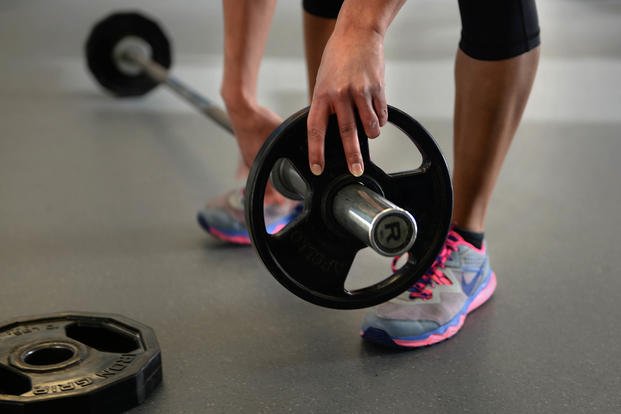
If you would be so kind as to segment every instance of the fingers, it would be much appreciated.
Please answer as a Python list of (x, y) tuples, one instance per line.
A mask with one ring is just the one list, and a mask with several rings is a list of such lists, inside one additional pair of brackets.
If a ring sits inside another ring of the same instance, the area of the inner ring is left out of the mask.
[[(342, 97), (335, 99), (329, 99), (321, 97), (316, 97), (312, 102), (307, 121), (308, 135), (309, 161), (311, 172), (316, 175), (320, 175), (323, 171), (325, 162), (324, 153), (325, 136), (327, 128), (329, 117), (333, 109), (336, 114), (341, 138), (349, 171), (355, 176), (362, 176), (364, 169), (364, 165), (358, 141), (357, 128), (356, 120), (351, 100), (348, 96), (343, 95)], [(378, 120), (372, 121), (377, 124)]]
[(352, 174), (357, 177), (363, 174), (364, 168), (363, 159), (360, 151), (354, 109), (356, 109), (366, 135), (370, 138), (377, 138), (380, 134), (380, 126), (384, 126), (387, 121), (387, 107), (384, 90), (379, 82), (374, 88), (362, 88), (339, 100), (335, 107), (341, 137), (349, 169)]
[(313, 100), (313, 104), (311, 105), (307, 121), (307, 128), (309, 156), (309, 163), (311, 171), (314, 175), (321, 175), (324, 168), (324, 143), (328, 120), (330, 113), (328, 104), (319, 100)]
[(374, 96), (382, 92), (381, 90), (374, 91), (362, 89), (353, 94), (353, 100), (366, 134), (370, 138), (377, 138), (380, 134), (380, 126), (382, 126), (380, 117), (381, 113), (375, 109), (373, 101), (375, 100)]
[(357, 110), (366, 135), (370, 138), (374, 138), (380, 136), (380, 127), (387, 123), (387, 106), (383, 88), (378, 86), (374, 92), (369, 89), (353, 92), (339, 93), (332, 96), (315, 96), (311, 105), (307, 123), (308, 132), (309, 164), (313, 174), (320, 175), (324, 168), (324, 152), (325, 138), (329, 117), (332, 111), (336, 113), (339, 130), (349, 171), (353, 175), (357, 177), (362, 175), (364, 171), (364, 164), (359, 145), (355, 111)]
[(380, 127), (383, 127), (388, 121), (388, 115), (386, 99), (383, 87), (380, 91), (373, 96), (373, 107), (376, 114), (378, 118)]
[(335, 104), (335, 110), (341, 138), (346, 159), (350, 173), (357, 177), (362, 176), (364, 169), (364, 165), (361, 153), (358, 139), (356, 119), (352, 105), (350, 100), (344, 99), (339, 99)]

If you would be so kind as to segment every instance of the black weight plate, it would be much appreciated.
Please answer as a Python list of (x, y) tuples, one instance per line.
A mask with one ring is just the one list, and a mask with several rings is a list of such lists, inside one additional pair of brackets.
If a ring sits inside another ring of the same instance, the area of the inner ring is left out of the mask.
[(0, 414), (28, 414), (73, 413), (88, 414), (118, 413), (129, 409), (143, 402), (162, 380), (161, 353), (153, 329), (119, 315), (87, 313), (59, 313), (11, 320), (0, 325)]
[[(448, 168), (441, 152), (431, 135), (415, 120), (400, 110), (388, 106), (388, 120), (406, 134), (422, 155), (422, 165), (416, 170), (387, 174), (370, 160), (367, 137), (359, 124), (358, 133), (366, 172), (358, 179), (348, 173), (335, 115), (329, 121), (325, 146), (325, 168), (321, 177), (314, 176), (308, 167), (307, 123), (308, 107), (290, 117), (273, 132), (258, 154), (250, 173), (246, 189), (246, 219), (254, 247), (268, 269), (278, 281), (295, 294), (312, 303), (330, 308), (352, 309), (372, 306), (387, 301), (411, 287), (428, 269), (443, 246), (450, 226), (452, 211), (452, 188)], [(413, 215), (418, 224), (418, 234), (405, 265), (379, 282), (360, 289), (346, 290), (345, 282), (356, 254), (364, 245), (351, 235), (344, 232), (334, 220), (331, 213), (331, 197), (340, 186), (355, 182), (368, 186)], [(304, 210), (300, 217), (273, 236), (265, 230), (263, 203), (265, 188), (274, 165), (281, 158), (288, 159), (306, 182), (309, 192), (304, 201)]]
[(172, 65), (171, 45), (166, 35), (160, 26), (153, 20), (136, 12), (113, 13), (97, 23), (93, 28), (87, 40), (85, 47), (87, 66), (100, 85), (115, 96), (119, 97), (142, 96), (157, 86), (159, 83), (143, 72), (136, 75), (130, 75), (119, 70), (113, 56), (115, 46), (124, 39), (130, 37), (136, 37), (146, 42), (151, 48), (151, 59), (168, 69)]

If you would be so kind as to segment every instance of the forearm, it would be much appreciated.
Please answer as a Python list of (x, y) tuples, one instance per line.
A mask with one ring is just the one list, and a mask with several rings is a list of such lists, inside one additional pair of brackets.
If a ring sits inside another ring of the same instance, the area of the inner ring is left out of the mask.
[(221, 94), (229, 111), (241, 107), (255, 104), (256, 100), (257, 83), (259, 68), (264, 51), (275, 6), (277, 0), (223, 0), (224, 26), (224, 63), (221, 90)]
[(329, 116), (334, 112), (337, 118), (342, 143), (349, 169), (354, 176), (360, 176), (364, 171), (364, 165), (358, 142), (355, 113), (356, 109), (367, 136), (373, 138), (380, 135), (380, 129), (387, 121), (387, 108), (384, 84), (384, 65), (383, 42), (386, 31), (403, 4), (406, 0), (345, 0), (338, 16), (334, 32), (327, 43), (318, 72), (307, 123), (308, 131), (309, 165), (312, 172), (316, 175), (320, 175), (324, 167), (324, 141)]
[(392, 22), (406, 0), (345, 0), (338, 17), (335, 29), (335, 34), (345, 34), (351, 31), (363, 30), (375, 33), (383, 38), (389, 26)]

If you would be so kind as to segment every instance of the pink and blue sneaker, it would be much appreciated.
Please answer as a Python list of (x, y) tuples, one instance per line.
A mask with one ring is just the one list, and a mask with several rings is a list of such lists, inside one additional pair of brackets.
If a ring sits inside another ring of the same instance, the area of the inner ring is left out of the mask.
[(486, 302), (492, 295), (496, 287), (496, 277), (490, 266), (485, 244), (480, 249), (467, 242), (455, 231), (451, 229), (443, 249), (427, 273), (410, 289), (398, 297), (375, 308), (367, 314), (363, 322), (361, 335), (365, 340), (394, 347), (409, 348), (428, 346), (452, 337), (461, 329), (468, 314)]
[[(244, 211), (244, 189), (237, 189), (228, 192), (207, 203), (205, 207), (197, 213), (197, 221), (204, 230), (216, 238), (231, 244), (250, 245), (251, 241), (245, 224)], [(273, 234), (278, 232), (301, 213), (302, 207), (299, 203), (287, 201), (283, 203), (265, 204), (264, 209), (266, 228), (269, 234)]]

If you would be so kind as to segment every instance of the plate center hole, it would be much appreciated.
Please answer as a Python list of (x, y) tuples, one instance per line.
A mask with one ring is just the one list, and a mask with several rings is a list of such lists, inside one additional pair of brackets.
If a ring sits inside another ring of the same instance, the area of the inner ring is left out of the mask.
[(33, 366), (43, 366), (59, 364), (69, 360), (75, 355), (75, 351), (71, 348), (60, 345), (53, 345), (32, 350), (25, 353), (23, 360), (25, 363)]

